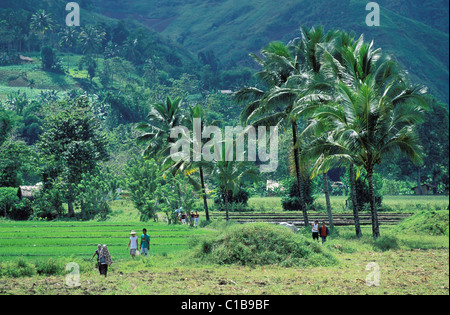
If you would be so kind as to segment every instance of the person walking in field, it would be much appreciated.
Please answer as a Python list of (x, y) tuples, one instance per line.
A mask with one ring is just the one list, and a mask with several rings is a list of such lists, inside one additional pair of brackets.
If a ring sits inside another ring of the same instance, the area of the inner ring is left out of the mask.
[(312, 226), (312, 234), (313, 240), (317, 240), (318, 242), (319, 238), (319, 224), (318, 220), (315, 220)]
[(91, 259), (92, 262), (92, 260), (96, 255), (97, 257), (97, 266), (100, 272), (100, 260), (99, 262), (100, 253), (102, 248), (101, 244), (98, 244), (97, 247), (97, 249)]
[(107, 245), (103, 245), (103, 247), (102, 247), (98, 258), (99, 262), (99, 266), (100, 274), (105, 276), (106, 279), (107, 275), (108, 267), (112, 265), (112, 261), (111, 256), (108, 250)]
[(130, 255), (133, 257), (131, 258), (135, 258), (136, 254), (136, 252), (138, 249), (138, 238), (135, 231), (131, 231), (130, 236), (131, 234), (130, 239), (127, 247), (127, 251), (130, 247)]
[(194, 216), (194, 226), (197, 227), (198, 227), (199, 221), (199, 215), (197, 210)]
[(325, 222), (323, 222), (321, 227), (319, 229), (319, 234), (322, 240), (322, 244), (326, 242), (327, 238), (328, 235), (329, 237), (329, 230), (327, 226), (326, 228)]
[(147, 233), (147, 231), (144, 227), (143, 232), (143, 233), (141, 236), (141, 242), (140, 244), (141, 254), (145, 256), (148, 256), (150, 244), (150, 237)]

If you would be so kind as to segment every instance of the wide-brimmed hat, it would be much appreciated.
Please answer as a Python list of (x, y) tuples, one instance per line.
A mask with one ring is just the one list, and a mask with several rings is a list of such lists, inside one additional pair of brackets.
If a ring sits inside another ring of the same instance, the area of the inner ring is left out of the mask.
[(135, 231), (131, 231), (130, 235), (136, 235), (136, 232)]

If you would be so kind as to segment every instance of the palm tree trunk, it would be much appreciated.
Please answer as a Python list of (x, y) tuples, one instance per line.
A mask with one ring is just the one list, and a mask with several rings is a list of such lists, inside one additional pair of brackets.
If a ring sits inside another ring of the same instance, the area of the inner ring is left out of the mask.
[(294, 160), (296, 171), (298, 194), (300, 198), (300, 209), (303, 213), (304, 222), (305, 226), (308, 226), (309, 224), (308, 216), (307, 211), (305, 204), (303, 192), (303, 187), (302, 183), (300, 170), (299, 155), (299, 151), (297, 147), (297, 129), (296, 122), (292, 122), (293, 142), (293, 148)]
[(372, 220), (372, 224), (373, 238), (376, 239), (380, 236), (377, 209), (375, 199), (375, 195), (373, 183), (373, 171), (374, 173), (373, 166), (367, 169), (367, 176), (369, 184), (369, 191), (370, 201)]
[(356, 235), (358, 238), (362, 237), (362, 233), (360, 225), (359, 214), (359, 210), (357, 205), (356, 186), (356, 182), (353, 164), (350, 164), (349, 171), (350, 175), (351, 193), (352, 206), (353, 210), (355, 229)]
[(204, 180), (203, 168), (200, 165), (199, 170), (200, 174), (201, 186), (203, 198), (205, 213), (207, 222), (208, 221), (210, 221), (209, 211), (208, 208), (206, 192)]
[(226, 220), (228, 224), (229, 221), (229, 215), (228, 204), (228, 200), (227, 193), (224, 194), (224, 198), (226, 213)]
[(418, 195), (423, 195), (422, 187), (421, 182), (421, 171), (420, 166), (418, 166), (417, 179), (418, 190), (416, 191), (418, 191)]
[(328, 216), (329, 224), (331, 230), (334, 230), (334, 223), (331, 206), (330, 200), (330, 196), (328, 184), (328, 175), (327, 173), (323, 173), (323, 178), (324, 190), (326, 202)]

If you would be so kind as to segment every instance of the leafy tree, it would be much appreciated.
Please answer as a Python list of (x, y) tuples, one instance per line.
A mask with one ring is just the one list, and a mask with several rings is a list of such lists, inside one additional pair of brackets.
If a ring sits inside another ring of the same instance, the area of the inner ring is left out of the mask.
[(42, 48), (41, 52), (42, 66), (42, 70), (50, 70), (56, 65), (57, 59), (56, 61), (56, 56), (54, 50), (51, 48), (46, 46)]
[(41, 136), (39, 143), (39, 147), (42, 159), (45, 161), (46, 167), (44, 182), (50, 179), (62, 178), (65, 185), (65, 197), (69, 205), (69, 216), (74, 216), (73, 203), (76, 197), (76, 191), (75, 189), (82, 179), (83, 174), (93, 171), (100, 161), (105, 161), (108, 157), (105, 138), (99, 131), (98, 123), (92, 113), (92, 106), (86, 97), (79, 97), (77, 99), (61, 102), (51, 107), (45, 122), (44, 132)]
[(26, 142), (10, 137), (0, 145), (0, 187), (19, 187), (23, 182), (23, 177), (24, 173), (29, 173), (28, 175), (32, 174), (36, 167), (34, 153), (32, 149), (26, 145)]
[(110, 207), (108, 201), (113, 201), (117, 197), (118, 179), (107, 170), (102, 170), (98, 169), (90, 173), (83, 174), (82, 179), (78, 185), (77, 189), (78, 193), (77, 199), (79, 203), (81, 211), (81, 215), (83, 219), (90, 219), (98, 215), (104, 220), (110, 211)]
[(158, 209), (161, 195), (161, 189), (163, 180), (161, 171), (156, 161), (152, 159), (151, 160), (140, 159), (136, 157), (130, 161), (124, 171), (126, 178), (126, 185), (130, 195), (130, 197), (136, 207), (141, 214), (140, 219), (142, 221), (147, 221), (151, 219), (157, 220), (157, 215), (156, 213)]

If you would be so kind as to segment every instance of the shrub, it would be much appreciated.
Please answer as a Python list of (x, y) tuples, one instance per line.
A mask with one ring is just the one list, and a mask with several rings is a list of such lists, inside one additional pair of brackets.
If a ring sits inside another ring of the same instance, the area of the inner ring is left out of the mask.
[(7, 188), (1, 187), (0, 190), (0, 216), (8, 217), (10, 215), (11, 211), (15, 204), (19, 202), (19, 199), (17, 195), (17, 189), (15, 188)]
[(0, 188), (0, 216), (7, 217), (14, 220), (28, 220), (32, 213), (31, 202), (27, 199), (20, 200), (17, 194), (17, 188)]
[(257, 265), (269, 265), (278, 264), (282, 266), (323, 266), (335, 264), (338, 261), (328, 253), (323, 251), (322, 247), (317, 243), (312, 242), (300, 235), (296, 235), (289, 230), (280, 226), (269, 224), (258, 223), (254, 224), (234, 225), (225, 230), (222, 234), (213, 239), (204, 239), (197, 248), (197, 255), (211, 262), (220, 264)]
[(396, 237), (387, 235), (388, 236), (382, 236), (378, 238), (374, 241), (374, 248), (382, 251), (395, 250), (400, 248), (398, 241)]
[[(301, 209), (300, 197), (298, 193), (298, 185), (296, 179), (292, 179), (288, 184), (289, 190), (289, 194), (282, 199), (282, 206), (284, 210), (291, 211), (296, 211)], [(314, 203), (313, 190), (313, 181), (308, 178), (303, 178), (303, 193), (305, 204), (310, 205)]]
[[(228, 192), (229, 211), (248, 211), (248, 202), (250, 194), (247, 190), (240, 186), (238, 190), (235, 194), (231, 191)], [(219, 189), (214, 199), (215, 206), (218, 211), (225, 211), (224, 193)]]
[(60, 261), (54, 260), (53, 258), (49, 258), (51, 259), (36, 262), (36, 270), (39, 275), (51, 276), (62, 275), (63, 275), (65, 271), (65, 267), (63, 263)]
[(446, 210), (434, 211), (428, 211), (424, 210), (419, 212), (408, 218), (404, 220), (398, 225), (395, 227), (394, 231), (397, 233), (419, 234), (434, 235), (444, 235), (449, 236), (449, 212)]
[(20, 258), (16, 261), (12, 261), (8, 262), (0, 263), (0, 277), (18, 278), (23, 277), (28, 277), (32, 276), (36, 274), (36, 269), (34, 265), (30, 263), (26, 262), (24, 258)]

